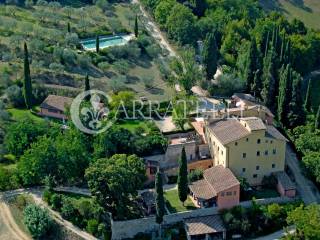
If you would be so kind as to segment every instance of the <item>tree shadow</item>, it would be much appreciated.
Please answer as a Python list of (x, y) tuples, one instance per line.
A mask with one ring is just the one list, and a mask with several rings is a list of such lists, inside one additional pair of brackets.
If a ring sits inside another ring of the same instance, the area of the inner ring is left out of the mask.
[(140, 78), (136, 76), (128, 75), (126, 77), (126, 83), (133, 84), (134, 84), (140, 81)]
[(300, 8), (306, 11), (311, 13), (312, 12), (314, 11), (310, 8), (306, 6), (305, 7), (304, 0), (288, 0), (290, 3), (296, 7)]
[[(283, 7), (279, 0), (259, 0), (261, 6), (262, 6), (268, 11), (278, 11), (287, 13), (289, 12), (285, 9)], [(304, 0), (286, 0), (294, 6), (308, 12), (312, 12), (313, 10), (305, 5), (304, 2)]]
[(164, 95), (164, 89), (159, 88), (155, 87), (151, 87), (153, 88), (147, 89), (147, 90), (150, 94), (157, 95)]

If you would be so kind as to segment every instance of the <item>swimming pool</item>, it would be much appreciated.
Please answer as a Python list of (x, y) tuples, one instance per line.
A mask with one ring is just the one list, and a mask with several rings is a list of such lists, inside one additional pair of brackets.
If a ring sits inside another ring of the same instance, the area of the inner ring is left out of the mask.
[[(99, 48), (101, 49), (114, 46), (125, 45), (132, 37), (132, 35), (124, 35), (122, 36), (118, 36), (104, 37), (100, 37), (99, 40)], [(87, 39), (89, 40), (84, 40), (80, 42), (85, 50), (87, 50), (91, 51), (96, 50), (96, 39)]]

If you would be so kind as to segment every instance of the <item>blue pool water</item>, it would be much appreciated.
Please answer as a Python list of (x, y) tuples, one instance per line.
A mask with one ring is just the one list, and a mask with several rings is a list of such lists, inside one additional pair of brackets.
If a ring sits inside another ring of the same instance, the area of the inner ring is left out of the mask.
[[(121, 36), (113, 36), (111, 37), (100, 37), (99, 40), (99, 46), (101, 49), (113, 46), (123, 45), (128, 41)], [(91, 39), (87, 40), (81, 41), (81, 43), (84, 49), (87, 50), (95, 50), (96, 48), (96, 39)]]

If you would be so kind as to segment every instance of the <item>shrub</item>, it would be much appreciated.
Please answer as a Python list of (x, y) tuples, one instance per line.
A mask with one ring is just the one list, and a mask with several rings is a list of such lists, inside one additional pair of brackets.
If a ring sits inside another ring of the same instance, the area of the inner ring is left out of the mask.
[(56, 193), (52, 195), (50, 200), (50, 204), (54, 210), (60, 210), (62, 206), (62, 198), (60, 194), (56, 194)]
[(63, 218), (66, 218), (64, 219), (70, 220), (75, 217), (76, 209), (73, 204), (71, 200), (68, 198), (64, 197), (62, 200), (61, 214)]
[(49, 215), (48, 211), (36, 205), (32, 204), (26, 207), (24, 211), (24, 224), (26, 225), (32, 236), (32, 237), (37, 239), (41, 237), (45, 236), (50, 229), (53, 223), (51, 218)]
[(21, 210), (25, 208), (27, 205), (27, 200), (25, 196), (23, 195), (18, 195), (17, 197), (16, 195), (15, 202), (16, 206)]
[(47, 203), (51, 203), (50, 202), (52, 194), (52, 192), (51, 191), (46, 189), (43, 193), (42, 199)]
[(188, 181), (191, 182), (197, 181), (203, 178), (203, 170), (199, 169), (196, 169), (192, 171), (188, 174)]
[(87, 225), (86, 230), (90, 233), (94, 235), (97, 235), (98, 231), (98, 228), (99, 224), (97, 220), (95, 219), (90, 219), (87, 223)]

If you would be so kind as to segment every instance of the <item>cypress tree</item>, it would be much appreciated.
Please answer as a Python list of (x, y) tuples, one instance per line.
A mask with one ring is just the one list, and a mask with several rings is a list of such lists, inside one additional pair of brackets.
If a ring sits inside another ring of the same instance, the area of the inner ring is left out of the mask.
[(183, 147), (182, 149), (181, 156), (179, 160), (178, 181), (177, 179), (178, 189), (178, 193), (180, 201), (184, 204), (184, 203), (187, 199), (188, 195), (188, 177), (187, 158), (185, 148)]
[(215, 37), (213, 33), (208, 33), (210, 34), (207, 34), (204, 44), (203, 55), (203, 62), (205, 66), (206, 74), (208, 80), (212, 79), (217, 70), (218, 53), (218, 49)]
[(137, 14), (135, 18), (134, 32), (136, 39), (138, 37), (139, 33), (138, 19)]
[(155, 181), (156, 199), (156, 222), (160, 225), (161, 225), (163, 221), (163, 217), (165, 214), (165, 205), (163, 189), (162, 176), (158, 169), (158, 171), (156, 175)]
[(292, 88), (292, 99), (290, 104), (289, 123), (289, 127), (292, 128), (304, 124), (306, 119), (306, 114), (303, 105), (303, 100), (301, 91), (302, 89), (302, 78), (300, 74), (294, 71), (293, 70), (292, 77), (292, 82), (293, 80)]
[(288, 126), (288, 121), (289, 107), (291, 99), (292, 89), (292, 75), (291, 77), (292, 71), (291, 67), (288, 63), (288, 65), (283, 65), (280, 71), (280, 83), (279, 87), (278, 106), (278, 119), (283, 125), (284, 126)]
[(315, 129), (320, 129), (320, 106), (319, 104), (318, 110), (316, 115), (315, 124)]
[(275, 110), (275, 104), (276, 88), (276, 83), (274, 67), (274, 60), (275, 56), (274, 47), (271, 47), (263, 61), (263, 69), (262, 78), (263, 88), (261, 93), (263, 100), (264, 104), (268, 107), (273, 110)]
[[(90, 91), (91, 87), (90, 89), (90, 82), (88, 74), (86, 74), (85, 81), (85, 91)], [(89, 101), (91, 97), (89, 94), (87, 97), (86, 95), (86, 100)]]
[(261, 86), (262, 86), (261, 81), (260, 75), (260, 71), (259, 69), (255, 71), (254, 76), (253, 84), (251, 86), (251, 92), (253, 93), (254, 97), (256, 97), (260, 98)]
[(100, 49), (100, 42), (99, 35), (97, 35), (96, 38), (96, 52), (99, 53)]
[(312, 78), (310, 78), (308, 84), (308, 86), (306, 94), (305, 103), (305, 107), (306, 111), (311, 112), (311, 104), (312, 100), (311, 98), (312, 82)]
[(67, 27), (68, 33), (72, 32), (71, 31), (71, 28), (70, 23), (69, 21)]
[(26, 109), (31, 109), (32, 107), (33, 99), (32, 90), (32, 86), (30, 72), (29, 56), (28, 52), (28, 48), (26, 43), (24, 43), (24, 74), (23, 91), (23, 95), (26, 107), (28, 108)]

